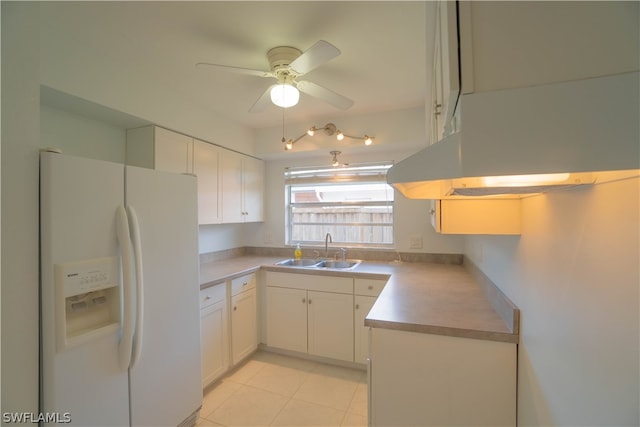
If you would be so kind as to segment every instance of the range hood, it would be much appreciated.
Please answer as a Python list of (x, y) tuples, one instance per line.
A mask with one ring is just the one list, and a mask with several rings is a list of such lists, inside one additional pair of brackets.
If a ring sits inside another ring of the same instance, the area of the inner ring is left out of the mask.
[(388, 171), (387, 181), (408, 198), (435, 199), (466, 197), (519, 197), (560, 187), (589, 184), (639, 175), (640, 163), (639, 85), (640, 72), (623, 74), (538, 86), (462, 95), (460, 99), (461, 131), (446, 138), (399, 162)]

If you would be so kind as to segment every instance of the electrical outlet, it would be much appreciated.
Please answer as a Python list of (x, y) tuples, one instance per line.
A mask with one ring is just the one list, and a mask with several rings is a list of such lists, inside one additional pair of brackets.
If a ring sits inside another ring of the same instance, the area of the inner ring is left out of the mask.
[(423, 246), (422, 236), (418, 235), (413, 235), (411, 236), (410, 237), (410, 242), (409, 247), (412, 249), (421, 249)]

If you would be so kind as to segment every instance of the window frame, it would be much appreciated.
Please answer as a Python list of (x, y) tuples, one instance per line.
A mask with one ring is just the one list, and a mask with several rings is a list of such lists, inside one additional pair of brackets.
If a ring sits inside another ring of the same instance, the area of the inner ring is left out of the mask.
[[(337, 242), (341, 247), (352, 248), (383, 249), (395, 248), (395, 190), (386, 182), (386, 171), (394, 164), (391, 162), (370, 163), (346, 165), (342, 168), (324, 167), (286, 168), (285, 173), (285, 245), (294, 246), (298, 244), (306, 246), (323, 246), (324, 242), (316, 240), (293, 240), (294, 212), (296, 207), (336, 208), (361, 207), (371, 206), (389, 208), (391, 212), (391, 222), (347, 222), (331, 223), (330, 226), (364, 226), (391, 227), (391, 243)], [(368, 184), (383, 184), (387, 186), (391, 197), (383, 201), (359, 201), (292, 203), (292, 189), (306, 185), (308, 186)], [(302, 225), (328, 225), (323, 222), (309, 222)]]

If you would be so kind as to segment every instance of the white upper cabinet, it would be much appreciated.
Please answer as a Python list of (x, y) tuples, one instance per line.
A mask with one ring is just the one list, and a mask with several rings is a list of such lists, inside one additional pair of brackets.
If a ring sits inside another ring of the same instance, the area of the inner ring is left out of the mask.
[(155, 126), (144, 127), (127, 130), (126, 163), (130, 165), (176, 173), (192, 173), (192, 165), (193, 145), (191, 137), (174, 132)]
[(637, 2), (508, 2), (438, 1), (435, 6), (433, 62), (430, 99), (425, 104), (430, 144), (435, 143), (460, 130), (463, 111), (460, 95), (475, 93), (536, 86), (638, 71), (639, 58), (637, 17), (640, 8)]
[(178, 173), (193, 173), (192, 163), (193, 159), (193, 142), (192, 138), (178, 133), (172, 132), (162, 128), (154, 127), (154, 169)]
[(198, 184), (198, 200), (199, 224), (217, 224), (222, 222), (221, 205), (221, 197), (219, 173), (219, 162), (222, 149), (209, 143), (193, 139), (193, 173), (197, 176)]
[(638, 44), (638, 2), (490, 2), (460, 1), (459, 8), (461, 63), (461, 84), (463, 93), (482, 92), (533, 86), (598, 77), (629, 72), (638, 70), (639, 53)]
[(126, 162), (131, 165), (177, 173), (195, 174), (198, 179), (198, 220), (201, 225), (210, 224), (263, 221), (263, 199), (264, 165), (262, 161), (191, 137), (156, 126), (145, 127), (127, 130)]
[(264, 161), (247, 156), (243, 156), (243, 197), (245, 217), (246, 222), (256, 222), (264, 220)]
[(435, 31), (435, 40), (433, 56), (431, 103), (428, 109), (431, 113), (430, 121), (430, 143), (434, 143), (456, 131), (454, 117), (460, 90), (458, 45), (457, 7), (456, 2), (436, 2)]
[(221, 160), (222, 200), (222, 219), (223, 223), (257, 222), (263, 220), (264, 174), (264, 165), (261, 160), (226, 150), (222, 154)]

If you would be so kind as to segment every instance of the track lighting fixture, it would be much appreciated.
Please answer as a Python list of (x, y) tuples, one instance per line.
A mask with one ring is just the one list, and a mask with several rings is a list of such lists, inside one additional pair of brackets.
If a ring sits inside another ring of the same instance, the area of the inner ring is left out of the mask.
[(310, 127), (307, 131), (295, 139), (289, 139), (286, 143), (285, 150), (291, 150), (294, 144), (304, 137), (307, 136), (314, 136), (317, 131), (324, 131), (325, 135), (331, 136), (335, 135), (337, 140), (341, 142), (345, 138), (355, 139), (364, 141), (364, 144), (368, 146), (372, 144), (374, 137), (369, 136), (365, 134), (364, 136), (354, 136), (346, 134), (336, 128), (335, 124), (331, 123), (328, 123), (324, 126), (319, 128), (315, 126)]

